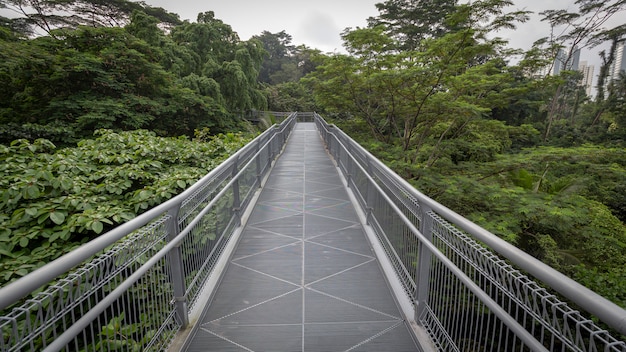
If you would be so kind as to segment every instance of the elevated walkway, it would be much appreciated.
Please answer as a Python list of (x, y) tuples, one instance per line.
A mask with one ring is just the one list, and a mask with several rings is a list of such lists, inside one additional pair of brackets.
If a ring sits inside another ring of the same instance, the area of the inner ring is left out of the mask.
[(47, 351), (415, 351), (589, 351), (626, 352), (626, 310), (576, 282), (419, 192), (337, 127), (327, 123), (317, 113), (290, 113), (284, 121), (266, 130), (185, 191), (14, 282), (0, 288), (0, 352)]
[(222, 280), (185, 350), (194, 351), (418, 351), (417, 346), (389, 289), (357, 215), (335, 166), (323, 146), (318, 132), (313, 123), (297, 123), (284, 151), (276, 163), (248, 221)]

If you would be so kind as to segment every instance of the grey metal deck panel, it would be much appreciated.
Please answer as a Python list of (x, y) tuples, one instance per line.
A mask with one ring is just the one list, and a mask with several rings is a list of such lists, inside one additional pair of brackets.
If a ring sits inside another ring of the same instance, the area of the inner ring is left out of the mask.
[(350, 200), (335, 168), (324, 148), (313, 123), (298, 123), (283, 154), (277, 162), (261, 194), (227, 268), (222, 281), (187, 347), (188, 351), (418, 351), (417, 347), (391, 294)]

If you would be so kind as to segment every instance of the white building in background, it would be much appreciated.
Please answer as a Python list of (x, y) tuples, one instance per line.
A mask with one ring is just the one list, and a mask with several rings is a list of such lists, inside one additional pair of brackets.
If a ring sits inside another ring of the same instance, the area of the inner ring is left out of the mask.
[(554, 62), (553, 65), (552, 75), (557, 75), (564, 70), (577, 70), (581, 72), (583, 76), (583, 78), (579, 85), (584, 86), (586, 94), (590, 97), (594, 94), (593, 85), (595, 67), (593, 65), (589, 65), (587, 61), (580, 61), (580, 57), (581, 49), (575, 49), (571, 54), (571, 58), (567, 61), (567, 51), (560, 49)]
[(534, 72), (529, 76), (536, 78), (542, 78), (551, 75), (560, 75), (561, 71), (568, 70), (579, 70), (580, 53), (581, 53), (580, 49), (576, 49), (571, 53), (571, 57), (568, 61), (568, 51), (563, 49), (559, 49), (557, 53), (556, 57), (552, 63), (544, 67), (539, 69), (535, 72)]
[(552, 73), (554, 75), (558, 75), (561, 71), (566, 70), (577, 70), (579, 67), (581, 49), (574, 48), (573, 53), (572, 51), (571, 56), (568, 61), (568, 53), (564, 50), (560, 48), (558, 52), (554, 62)]
[(594, 71), (595, 67), (592, 65), (588, 65), (588, 61), (581, 61), (578, 66), (578, 70), (582, 72), (583, 78), (581, 83), (585, 88), (587, 96), (591, 96), (593, 91), (593, 87)]
[(620, 72), (626, 71), (626, 39), (617, 43), (616, 51), (614, 60), (609, 69), (608, 75), (605, 81), (603, 89), (604, 91), (605, 97), (607, 97), (609, 92), (609, 86), (613, 80), (619, 78)]
[(618, 45), (616, 49), (615, 58), (610, 68), (607, 83), (619, 77), (620, 72), (626, 71), (626, 40), (618, 43)]

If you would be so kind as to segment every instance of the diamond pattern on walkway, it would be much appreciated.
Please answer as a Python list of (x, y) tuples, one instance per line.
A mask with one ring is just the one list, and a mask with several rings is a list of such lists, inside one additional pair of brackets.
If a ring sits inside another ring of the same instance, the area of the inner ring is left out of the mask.
[(277, 162), (258, 200), (220, 285), (205, 312), (197, 330), (187, 346), (187, 351), (418, 351), (417, 347), (407, 326), (403, 320), (370, 247), (362, 227), (334, 165), (324, 149), (313, 123), (299, 123), (290, 138), (287, 147)]

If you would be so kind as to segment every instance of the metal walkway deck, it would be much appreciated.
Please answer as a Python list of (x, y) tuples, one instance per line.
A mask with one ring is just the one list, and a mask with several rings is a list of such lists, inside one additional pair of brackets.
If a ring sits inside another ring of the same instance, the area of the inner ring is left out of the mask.
[(412, 334), (403, 319), (369, 244), (357, 215), (333, 163), (324, 148), (314, 123), (298, 123), (283, 153), (273, 169), (242, 234), (239, 244), (230, 261), (221, 283), (204, 313), (198, 327), (186, 347), (188, 351), (418, 351)]
[[(265, 131), (181, 193), (0, 289), (0, 352), (119, 351), (413, 351), (547, 351), (626, 352), (626, 310), (585, 287), (419, 192), (337, 127), (326, 122), (317, 113), (288, 113), (284, 122)], [(366, 212), (367, 226), (360, 224)]]

